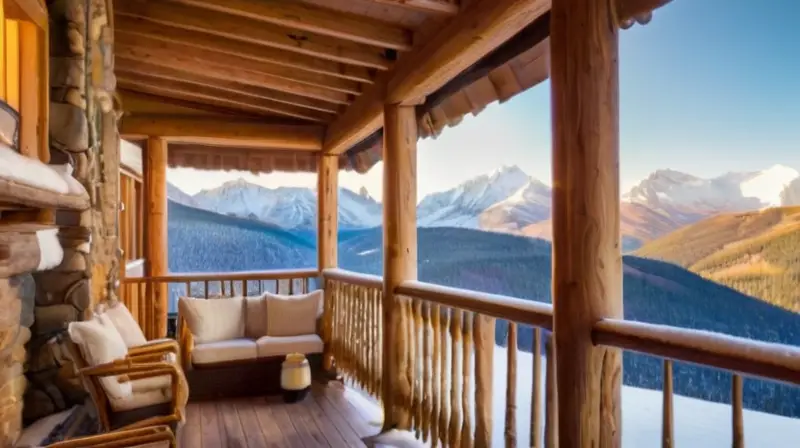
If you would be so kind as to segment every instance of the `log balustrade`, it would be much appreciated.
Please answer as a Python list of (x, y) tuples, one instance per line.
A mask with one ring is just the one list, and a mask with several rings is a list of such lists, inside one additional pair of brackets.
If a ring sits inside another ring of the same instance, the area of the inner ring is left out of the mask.
[(157, 322), (166, 321), (168, 309), (153, 306), (161, 291), (165, 292), (173, 302), (180, 296), (212, 298), (257, 295), (266, 292), (285, 294), (302, 294), (314, 289), (313, 281), (318, 275), (317, 269), (291, 269), (248, 272), (213, 273), (181, 273), (152, 277), (126, 277), (121, 280), (120, 298), (136, 319), (148, 339), (162, 338), (166, 334), (158, 329)]

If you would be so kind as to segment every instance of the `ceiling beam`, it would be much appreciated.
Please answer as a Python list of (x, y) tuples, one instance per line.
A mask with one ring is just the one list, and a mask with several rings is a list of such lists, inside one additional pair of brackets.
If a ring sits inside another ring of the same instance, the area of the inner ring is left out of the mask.
[(121, 45), (114, 49), (117, 57), (144, 62), (154, 65), (193, 74), (201, 73), (205, 76), (226, 81), (234, 80), (241, 83), (268, 88), (306, 97), (338, 104), (350, 104), (350, 99), (348, 94), (316, 86), (299, 83), (265, 73), (242, 69), (237, 66), (214, 65), (214, 59), (205, 60), (201, 57), (193, 55), (186, 56), (158, 48), (141, 48)]
[(138, 35), (166, 42), (187, 45), (197, 48), (226, 54), (249, 60), (270, 63), (302, 71), (317, 73), (364, 83), (372, 83), (373, 79), (367, 68), (349, 65), (283, 50), (211, 35), (201, 32), (166, 26), (135, 17), (117, 16), (115, 22), (115, 31), (131, 35)]
[(402, 56), (393, 70), (382, 75), (380, 80), (361, 96), (340, 116), (328, 128), (325, 138), (324, 152), (339, 155), (380, 128), (384, 104), (417, 102), (432, 93), (495, 49), (549, 10), (550, 0), (474, 0), (455, 17), (439, 32), (424, 45)]
[(306, 151), (318, 151), (321, 147), (322, 127), (314, 125), (297, 125), (271, 124), (246, 120), (178, 116), (170, 115), (136, 115), (123, 117), (120, 126), (120, 134), (125, 139), (138, 139), (154, 136), (162, 137), (173, 142), (203, 144), (255, 148), (286, 149)]
[(372, 0), (373, 2), (378, 3), (396, 6), (428, 13), (432, 13), (442, 15), (454, 15), (458, 13), (459, 9), (459, 5), (454, 2), (443, 0)]
[(395, 25), (358, 15), (327, 9), (291, 0), (177, 0), (181, 3), (225, 13), (249, 18), (281, 26), (373, 46), (398, 50), (409, 50), (412, 45), (412, 37), (410, 32)]
[(390, 62), (384, 55), (384, 50), (369, 46), (357, 44), (326, 36), (321, 36), (274, 25), (266, 25), (260, 21), (242, 17), (164, 1), (153, 2), (129, 1), (115, 5), (117, 14), (142, 18), (154, 22), (223, 37), (289, 51), (343, 63), (385, 70), (390, 68)]
[(187, 99), (200, 102), (206, 102), (213, 105), (223, 105), (231, 109), (237, 109), (263, 115), (278, 115), (319, 122), (329, 122), (333, 115), (263, 99), (257, 99), (249, 96), (183, 82), (174, 81), (155, 77), (129, 73), (117, 69), (117, 78), (120, 86), (152, 94), (161, 94), (167, 96), (175, 96), (180, 99)]
[(116, 89), (121, 101), (123, 113), (127, 115), (136, 114), (150, 114), (155, 113), (179, 115), (229, 116), (259, 119), (263, 114), (255, 113), (244, 113), (243, 111), (226, 108), (222, 106), (198, 102), (194, 100), (185, 100), (121, 88)]
[(201, 73), (191, 73), (163, 67), (135, 60), (130, 60), (123, 57), (116, 57), (115, 66), (118, 71), (146, 76), (150, 76), (208, 87), (286, 104), (333, 114), (338, 112), (337, 106), (333, 104), (266, 88), (238, 83), (234, 80), (227, 81), (208, 77)]
[(315, 73), (301, 71), (275, 64), (243, 59), (224, 53), (207, 50), (202, 50), (192, 46), (178, 43), (170, 43), (149, 37), (133, 34), (128, 34), (123, 31), (115, 33), (115, 47), (134, 47), (167, 52), (211, 64), (227, 67), (232, 67), (264, 74), (300, 83), (324, 88), (348, 94), (358, 95), (362, 92), (360, 86), (357, 82)]

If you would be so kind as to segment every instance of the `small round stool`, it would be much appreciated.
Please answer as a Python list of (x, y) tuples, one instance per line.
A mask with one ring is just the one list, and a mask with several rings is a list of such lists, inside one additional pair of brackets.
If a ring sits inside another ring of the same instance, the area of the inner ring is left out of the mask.
[(292, 353), (287, 355), (285, 360), (282, 364), (281, 377), (281, 387), (283, 391), (283, 400), (287, 403), (294, 403), (303, 400), (307, 395), (311, 386), (311, 375), (308, 361), (304, 355), (299, 353)]

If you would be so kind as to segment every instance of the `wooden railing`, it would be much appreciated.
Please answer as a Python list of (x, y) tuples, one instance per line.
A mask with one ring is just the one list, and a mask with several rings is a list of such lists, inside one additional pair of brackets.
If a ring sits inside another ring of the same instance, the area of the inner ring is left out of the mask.
[[(155, 277), (129, 277), (121, 279), (120, 298), (131, 312), (149, 340), (166, 336), (156, 333), (156, 320), (161, 319), (166, 320), (168, 312), (176, 310), (177, 298), (183, 296), (211, 298), (256, 295), (267, 291), (284, 294), (302, 294), (314, 288), (312, 282), (318, 275), (317, 269), (301, 269), (297, 270), (276, 270), (252, 272), (210, 273), (181, 273)], [(166, 289), (169, 300), (169, 305), (160, 316), (153, 301)]]
[(325, 269), (323, 273), (325, 296), (325, 309), (323, 323), (323, 337), (327, 351), (325, 357), (328, 368), (333, 368), (376, 399), (381, 399), (382, 357), (382, 341), (383, 285), (380, 277), (350, 272), (339, 269)]
[(593, 327), (593, 340), (595, 344), (633, 351), (664, 358), (663, 379), (662, 447), (669, 448), (674, 447), (673, 396), (673, 361), (682, 361), (734, 372), (731, 383), (732, 411), (732, 447), (744, 448), (744, 438), (742, 374), (793, 384), (800, 385), (800, 348), (781, 344), (768, 343), (703, 331), (614, 319), (607, 319), (599, 322)]
[[(517, 446), (520, 421), (517, 422), (518, 340), (530, 340), (532, 353), (531, 418), (526, 424), (530, 429), (530, 447), (558, 447), (555, 406), (556, 390), (552, 339), (548, 337), (545, 349), (548, 369), (542, 400), (542, 330), (552, 330), (552, 309), (550, 305), (503, 296), (409, 281), (401, 284), (394, 292), (405, 297), (402, 313), (409, 329), (410, 346), (406, 351), (411, 387), (410, 394), (403, 401), (408, 407), (414, 432), (425, 441), (430, 440), (434, 446), (493, 446), (492, 429), (499, 424), (493, 421), (494, 350), (497, 339), (498, 322), (506, 327), (505, 340), (507, 349), (504, 430), (505, 446)], [(546, 402), (544, 428), (542, 418), (542, 401)], [(523, 328), (531, 338), (519, 338)]]

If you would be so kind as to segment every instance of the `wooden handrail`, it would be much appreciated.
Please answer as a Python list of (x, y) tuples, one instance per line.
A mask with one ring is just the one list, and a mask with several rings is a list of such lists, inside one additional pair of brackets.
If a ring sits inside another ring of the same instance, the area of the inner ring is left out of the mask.
[(205, 273), (179, 273), (162, 276), (131, 278), (120, 279), (122, 283), (151, 283), (155, 282), (164, 283), (192, 282), (209, 281), (233, 281), (256, 280), (281, 280), (289, 278), (297, 279), (306, 278), (312, 278), (319, 275), (319, 270), (312, 268), (306, 269), (282, 269), (262, 271), (244, 271), (224, 273), (213, 272)]
[(324, 278), (355, 285), (371, 288), (383, 288), (383, 281), (382, 277), (373, 275), (359, 273), (337, 268), (330, 268), (323, 270), (322, 274)]
[(776, 343), (769, 343), (704, 331), (653, 324), (613, 319), (604, 319), (595, 324), (592, 336), (595, 345), (604, 345), (692, 363), (800, 385), (800, 348)]
[(551, 305), (502, 295), (493, 294), (442, 286), (416, 281), (407, 281), (402, 283), (395, 289), (395, 293), (420, 299), (459, 309), (542, 328), (552, 330), (553, 324), (553, 313)]

